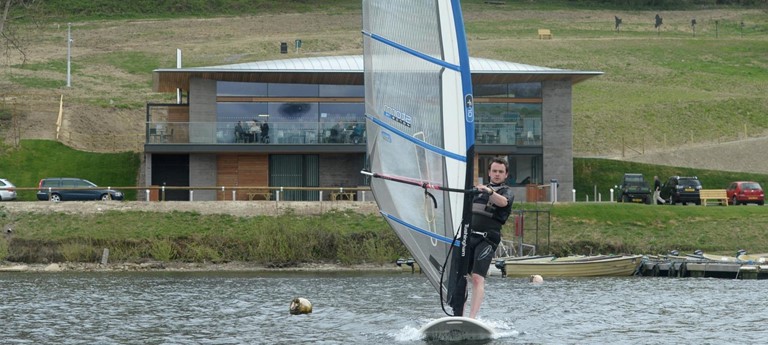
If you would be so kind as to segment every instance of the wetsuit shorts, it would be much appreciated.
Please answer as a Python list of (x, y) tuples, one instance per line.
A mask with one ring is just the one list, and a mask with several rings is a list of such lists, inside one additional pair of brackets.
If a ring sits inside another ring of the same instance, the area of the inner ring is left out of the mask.
[(477, 234), (469, 234), (467, 246), (469, 250), (468, 256), (470, 260), (469, 266), (470, 264), (469, 272), (477, 274), (483, 277), (486, 277), (491, 263), (493, 259), (496, 247), (494, 246), (482, 236)]

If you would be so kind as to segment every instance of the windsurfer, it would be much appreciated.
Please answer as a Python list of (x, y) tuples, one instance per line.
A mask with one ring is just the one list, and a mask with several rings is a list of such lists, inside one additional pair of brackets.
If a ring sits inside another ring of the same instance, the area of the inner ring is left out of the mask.
[(470, 226), (471, 230), (467, 245), (470, 277), (472, 285), (470, 312), (469, 317), (476, 318), (484, 297), (485, 279), (495, 251), (501, 239), (501, 229), (511, 212), (514, 196), (510, 188), (504, 184), (508, 176), (508, 164), (506, 160), (501, 158), (494, 158), (488, 166), (488, 175), (491, 183), (487, 185), (477, 184), (476, 188), (480, 193), (474, 197), (472, 207), (472, 218)]

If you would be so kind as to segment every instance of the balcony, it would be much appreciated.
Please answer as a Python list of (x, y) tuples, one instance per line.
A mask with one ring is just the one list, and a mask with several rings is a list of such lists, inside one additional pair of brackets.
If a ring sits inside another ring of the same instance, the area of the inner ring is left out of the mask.
[[(294, 122), (268, 122), (269, 129), (265, 132), (260, 124), (242, 122), (240, 125), (229, 122), (155, 122), (146, 122), (146, 144), (158, 145), (169, 144), (177, 145), (181, 144), (210, 145), (222, 144), (231, 145), (321, 145), (325, 144), (340, 145), (365, 145), (367, 140), (367, 133), (364, 123), (352, 122), (341, 122), (337, 123), (319, 122), (298, 123)], [(478, 122), (475, 129), (476, 143), (483, 145), (498, 145), (526, 147), (541, 146), (541, 132), (535, 128), (528, 128), (511, 123), (489, 122)]]

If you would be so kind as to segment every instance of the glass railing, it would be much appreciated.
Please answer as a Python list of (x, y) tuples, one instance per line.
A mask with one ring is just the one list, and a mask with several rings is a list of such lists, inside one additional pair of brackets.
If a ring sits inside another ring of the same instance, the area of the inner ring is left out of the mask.
[[(301, 145), (312, 144), (366, 144), (367, 134), (364, 123), (358, 122), (319, 123), (279, 122), (268, 122), (267, 126), (246, 122), (237, 123), (221, 122), (148, 122), (146, 130), (147, 135), (146, 144), (240, 144), (249, 145), (280, 144), (297, 144)], [(476, 140), (478, 144), (492, 145), (541, 146), (541, 132), (507, 123), (481, 122), (476, 124)]]

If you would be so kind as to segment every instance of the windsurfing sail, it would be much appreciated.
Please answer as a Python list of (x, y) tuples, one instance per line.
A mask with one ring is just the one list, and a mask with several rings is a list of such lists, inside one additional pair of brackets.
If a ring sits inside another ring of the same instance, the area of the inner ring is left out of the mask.
[[(464, 259), (464, 228), (470, 217), (471, 195), (467, 193), (473, 185), (474, 118), (469, 60), (459, 0), (363, 0), (363, 25), (368, 166), (372, 190), (381, 213), (411, 253), (425, 275), (440, 294), (442, 300), (454, 308), (454, 315), (460, 315), (466, 296)], [(448, 260), (450, 252), (458, 256), (456, 260)]]

